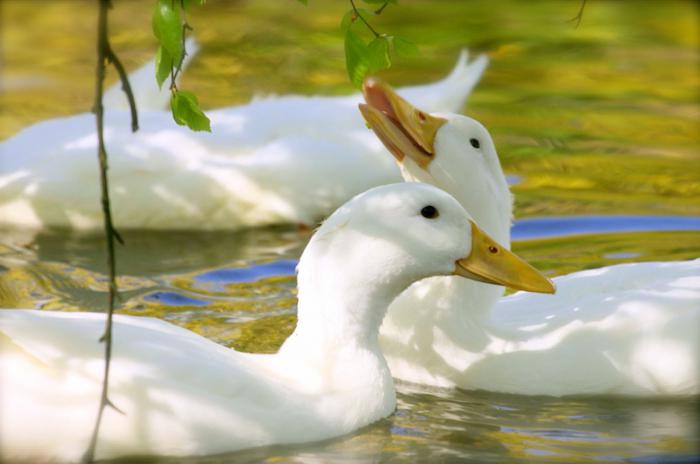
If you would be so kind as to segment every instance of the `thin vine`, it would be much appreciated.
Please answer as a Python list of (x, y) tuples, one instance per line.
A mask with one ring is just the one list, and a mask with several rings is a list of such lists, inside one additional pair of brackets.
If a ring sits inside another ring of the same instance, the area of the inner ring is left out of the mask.
[(575, 28), (578, 28), (581, 22), (586, 4), (586, 0), (581, 0), (581, 2), (578, 13), (572, 18), (568, 20), (571, 22), (575, 22)]
[[(355, 4), (354, 0), (350, 0), (351, 7), (356, 19), (360, 19), (374, 36), (377, 38), (381, 36), (362, 15), (360, 11)], [(385, 2), (381, 8), (373, 13), (379, 15), (388, 4), (390, 2)]]
[(187, 31), (192, 31), (193, 29), (187, 22), (184, 0), (180, 0), (182, 14), (181, 31), (181, 43), (182, 51), (177, 66), (171, 67), (171, 75), (170, 90), (173, 92), (177, 92), (177, 87), (176, 80), (182, 70), (182, 66), (187, 55), (186, 46), (186, 39)]
[(128, 78), (123, 66), (111, 47), (108, 37), (108, 10), (111, 6), (111, 0), (98, 0), (99, 5), (95, 102), (93, 110), (95, 114), (98, 139), (98, 157), (100, 172), (101, 200), (107, 248), (109, 289), (108, 310), (104, 333), (100, 339), (105, 346), (105, 361), (101, 397), (95, 424), (88, 447), (83, 457), (83, 462), (93, 463), (100, 426), (105, 408), (109, 406), (123, 414), (110, 400), (108, 391), (112, 349), (112, 326), (115, 301), (118, 295), (116, 276), (115, 242), (124, 243), (113, 223), (109, 193), (107, 153), (104, 138), (104, 109), (102, 100), (106, 67), (107, 62), (113, 64), (119, 75), (122, 84), (122, 88), (127, 97), (131, 113), (131, 127), (134, 132), (138, 130), (138, 118), (135, 100)]

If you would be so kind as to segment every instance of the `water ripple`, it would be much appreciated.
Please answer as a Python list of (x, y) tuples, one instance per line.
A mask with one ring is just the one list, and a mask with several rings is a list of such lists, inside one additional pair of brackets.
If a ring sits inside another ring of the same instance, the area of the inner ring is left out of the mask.
[(602, 215), (600, 216), (556, 216), (527, 218), (516, 221), (511, 230), (513, 240), (524, 240), (567, 236), (585, 234), (594, 234), (632, 232), (690, 231), (700, 230), (700, 217), (692, 216), (643, 216), (621, 215)]

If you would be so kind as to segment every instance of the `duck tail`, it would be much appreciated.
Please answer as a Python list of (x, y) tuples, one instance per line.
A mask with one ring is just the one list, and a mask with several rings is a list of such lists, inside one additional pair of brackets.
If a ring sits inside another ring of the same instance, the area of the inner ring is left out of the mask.
[[(162, 89), (158, 87), (155, 77), (155, 58), (131, 73), (128, 77), (133, 92), (138, 111), (153, 111), (162, 110), (166, 108), (170, 99), (170, 93), (167, 82), (164, 83)], [(128, 102), (121, 87), (121, 83), (117, 82), (106, 91), (103, 96), (103, 105), (108, 109), (128, 109)], [(185, 69), (199, 50), (199, 45), (193, 37), (189, 37), (185, 43), (187, 54), (183, 62), (182, 69)]]
[(420, 86), (406, 87), (398, 89), (399, 94), (421, 109), (430, 112), (461, 112), (468, 97), (472, 90), (479, 81), (489, 63), (488, 56), (482, 54), (470, 62), (468, 49), (462, 49), (456, 64), (447, 77), (435, 83)]

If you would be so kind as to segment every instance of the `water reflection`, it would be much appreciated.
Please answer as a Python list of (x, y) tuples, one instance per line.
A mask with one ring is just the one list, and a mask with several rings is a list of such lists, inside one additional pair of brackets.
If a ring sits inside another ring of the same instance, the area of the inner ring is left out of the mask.
[[(270, 447), (193, 460), (148, 459), (144, 462), (224, 463), (234, 460), (261, 462), (338, 462), (460, 460), (484, 462), (570, 462), (591, 460), (652, 462), (663, 461), (684, 462), (698, 457), (699, 399), (652, 401), (606, 398), (582, 398), (560, 399), (432, 389), (399, 382), (397, 414), (353, 435), (318, 444)], [(127, 246), (120, 248), (123, 293), (119, 308), (122, 313), (155, 316), (195, 331), (218, 342), (243, 351), (274, 352), (294, 328), (296, 302), (294, 268), (309, 235), (292, 227), (228, 233), (200, 233), (126, 232)], [(34, 307), (56, 310), (103, 310), (106, 288), (102, 259), (101, 238), (73, 232), (26, 233), (5, 231), (0, 248), (0, 300), (3, 306)], [(700, 255), (700, 230), (583, 234), (591, 223), (611, 232), (627, 222), (618, 218), (567, 218), (545, 224), (557, 230), (570, 230), (578, 234), (514, 242), (516, 251), (555, 275), (625, 261), (690, 259)], [(642, 221), (646, 228), (660, 223)]]
[(571, 235), (628, 232), (651, 231), (671, 231), (700, 230), (700, 217), (684, 216), (644, 216), (613, 215), (609, 216), (573, 216), (569, 217), (553, 216), (521, 219), (516, 221), (512, 229), (512, 240), (525, 240), (552, 237), (561, 237)]
[(266, 278), (276, 276), (285, 276), (294, 275), (297, 263), (295, 260), (281, 260), (273, 262), (260, 264), (252, 264), (243, 268), (233, 269), (221, 269), (202, 273), (195, 277), (195, 280), (202, 282), (230, 283), (249, 282), (254, 282)]
[[(299, 255), (310, 235), (308, 231), (302, 231), (294, 227), (272, 227), (263, 229), (236, 231), (197, 232), (175, 231), (149, 231), (127, 230), (121, 232), (126, 245), (117, 248), (119, 274), (134, 276), (152, 276), (158, 274), (181, 273), (209, 268), (217, 268), (233, 262), (237, 268), (253, 260), (277, 259)], [(62, 262), (91, 271), (102, 272), (106, 270), (103, 240), (101, 233), (82, 233), (78, 231), (53, 230), (37, 232), (6, 229), (0, 232), (3, 247), (13, 249), (12, 253), (28, 254), (36, 260), (47, 262)], [(0, 247), (0, 256), (4, 253)]]
[(154, 459), (148, 462), (170, 463), (275, 462), (350, 462), (560, 462), (565, 463), (598, 461), (621, 462), (696, 462), (699, 442), (697, 436), (697, 402), (641, 401), (604, 398), (561, 399), (428, 389), (414, 385), (398, 383), (398, 408), (394, 415), (347, 437), (310, 445), (274, 446), (198, 459)]

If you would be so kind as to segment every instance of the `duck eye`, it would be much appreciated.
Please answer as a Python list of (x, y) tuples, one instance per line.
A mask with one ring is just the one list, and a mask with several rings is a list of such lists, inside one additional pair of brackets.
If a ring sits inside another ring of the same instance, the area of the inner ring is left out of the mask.
[(439, 213), (437, 209), (433, 206), (429, 205), (424, 207), (421, 210), (421, 215), (426, 218), (431, 219), (433, 219), (439, 216)]
[(479, 140), (475, 138), (471, 138), (470, 141), (471, 146), (478, 149), (479, 147), (480, 149), (480, 144)]

